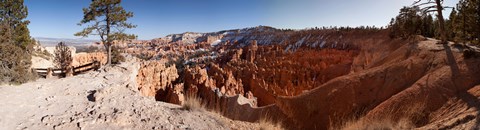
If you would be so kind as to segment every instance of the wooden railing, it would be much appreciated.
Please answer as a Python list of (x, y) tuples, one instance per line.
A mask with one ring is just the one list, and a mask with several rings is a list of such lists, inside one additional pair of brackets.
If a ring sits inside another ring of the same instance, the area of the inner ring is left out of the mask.
[(49, 78), (53, 76), (71, 76), (80, 74), (93, 70), (97, 70), (99, 69), (101, 65), (100, 62), (96, 61), (93, 62), (75, 67), (67, 67), (67, 69), (63, 71), (61, 70), (63, 69), (55, 68), (32, 68), (32, 71), (37, 73), (38, 75), (42, 77)]

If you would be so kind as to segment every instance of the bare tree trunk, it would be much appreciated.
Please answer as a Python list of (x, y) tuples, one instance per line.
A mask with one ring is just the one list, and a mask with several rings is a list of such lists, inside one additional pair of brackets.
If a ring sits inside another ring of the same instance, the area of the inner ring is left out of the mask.
[(466, 38), (466, 20), (464, 11), (462, 11), (463, 17), (463, 28), (462, 33), (463, 31), (462, 37), (462, 41), (464, 44), (465, 45), (467, 41)]
[(111, 65), (112, 57), (111, 55), (112, 45), (109, 44), (108, 47), (107, 56), (108, 62), (107, 60), (107, 65)]
[[(479, 8), (480, 4), (480, 0), (477, 0), (477, 22), (476, 20), (477, 24), (480, 23), (480, 6)], [(477, 29), (476, 33), (477, 31), (477, 39), (474, 39), (478, 41), (480, 38), (480, 33)], [(478, 25), (477, 26), (479, 30), (480, 28), (480, 26)]]
[(110, 16), (109, 18), (110, 12), (109, 7), (111, 6), (107, 6), (106, 9), (106, 28), (107, 32), (106, 34), (107, 38), (106, 42), (107, 40), (107, 47), (108, 45), (107, 52), (107, 65), (110, 66), (111, 64), (111, 58), (112, 60), (111, 53), (111, 49), (112, 43), (110, 42), (113, 42), (109, 39), (111, 39), (110, 36)]
[(447, 44), (447, 39), (445, 29), (445, 23), (442, 12), (443, 12), (443, 6), (441, 4), (441, 0), (435, 0), (436, 2), (437, 12), (437, 16), (439, 23), (440, 28), (441, 42), (445, 44), (446, 42)]

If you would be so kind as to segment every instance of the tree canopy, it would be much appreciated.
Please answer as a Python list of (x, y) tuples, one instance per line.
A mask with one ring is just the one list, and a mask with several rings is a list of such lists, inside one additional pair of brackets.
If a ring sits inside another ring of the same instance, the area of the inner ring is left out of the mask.
[(34, 41), (30, 36), (27, 26), (29, 23), (29, 21), (24, 19), (28, 16), (28, 8), (24, 5), (23, 0), (0, 0), (0, 83), (4, 82), (23, 83), (34, 78), (34, 77), (30, 71), (31, 61), (31, 54), (33, 49)]
[(452, 20), (454, 24), (452, 25), (452, 29), (455, 34), (455, 40), (461, 42), (467, 42), (479, 44), (480, 34), (480, 0), (460, 0), (458, 4), (457, 5), (456, 11), (451, 13), (456, 13)]
[(440, 38), (442, 42), (443, 43), (447, 43), (447, 33), (445, 27), (445, 20), (443, 16), (443, 10), (448, 7), (446, 7), (442, 5), (444, 1), (445, 0), (416, 0), (413, 5), (415, 7), (420, 7), (422, 13), (426, 14), (432, 12), (436, 12), (437, 19), (438, 25), (438, 29), (440, 34)]
[[(27, 26), (30, 22), (24, 19), (28, 16), (28, 10), (26, 6), (23, 4), (23, 0), (0, 0), (0, 21), (4, 26), (8, 26), (10, 29), (10, 40), (15, 44), (25, 50), (26, 50), (30, 51), (31, 47), (28, 47), (33, 44), (33, 41), (31, 37), (30, 38), (30, 33), (27, 27)], [(7, 32), (2, 32), (3, 35)]]
[(112, 59), (111, 54), (114, 41), (122, 41), (128, 39), (135, 39), (137, 35), (130, 34), (126, 34), (124, 30), (134, 28), (137, 26), (127, 22), (127, 18), (128, 19), (134, 16), (132, 12), (127, 12), (121, 5), (121, 0), (92, 0), (92, 1), (89, 7), (83, 9), (84, 15), (83, 19), (80, 21), (79, 25), (90, 24), (81, 31), (75, 34), (75, 36), (81, 36), (86, 37), (92, 35), (99, 36), (104, 46), (108, 56), (108, 60), (107, 64), (111, 64)]

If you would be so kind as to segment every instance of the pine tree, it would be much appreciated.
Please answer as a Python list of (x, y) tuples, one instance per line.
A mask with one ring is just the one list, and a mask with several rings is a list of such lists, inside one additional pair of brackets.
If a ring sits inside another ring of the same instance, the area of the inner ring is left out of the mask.
[(3, 23), (8, 25), (12, 30), (12, 37), (11, 37), (14, 43), (15, 44), (25, 50), (30, 51), (31, 51), (33, 43), (33, 42), (30, 36), (27, 26), (30, 22), (28, 20), (24, 20), (27, 16), (28, 15), (28, 11), (27, 7), (23, 4), (23, 0), (0, 0), (0, 21)]
[[(439, 25), (438, 23), (439, 28), (438, 28), (440, 35), (442, 43), (447, 43), (447, 34), (445, 28), (445, 23), (443, 15), (443, 11), (445, 7), (442, 4), (444, 0), (416, 0), (413, 5), (416, 7), (426, 6), (422, 8), (421, 7), (422, 12), (427, 13), (432, 12), (436, 12), (437, 14), (437, 18)], [(422, 2), (423, 1), (425, 2)]]
[(123, 30), (128, 29), (134, 28), (137, 26), (130, 23), (127, 23), (127, 19), (133, 17), (133, 13), (125, 11), (120, 4), (122, 0), (92, 0), (92, 1), (89, 7), (83, 9), (84, 14), (84, 18), (80, 21), (79, 25), (83, 25), (88, 23), (92, 23), (80, 32), (76, 33), (75, 36), (81, 36), (86, 37), (89, 35), (99, 35), (107, 53), (107, 58), (108, 60), (107, 65), (110, 65), (112, 62), (112, 46), (114, 41), (118, 41), (128, 39), (134, 39), (137, 37), (132, 34), (126, 34)]
[(457, 5), (458, 14), (455, 20), (455, 24), (454, 29), (456, 32), (456, 39), (463, 42), (479, 43), (480, 33), (480, 0), (460, 0), (458, 4)]
[(454, 32), (456, 32), (454, 27), (456, 23), (455, 24), (455, 20), (457, 17), (457, 12), (455, 8), (453, 8), (451, 12), (448, 20), (446, 20), (446, 25), (447, 39), (451, 41), (452, 40), (454, 40), (456, 33)]
[(0, 83), (4, 82), (17, 83), (23, 83), (28, 81), (35, 78), (34, 77), (30, 70), (31, 62), (31, 52), (33, 49), (34, 42), (30, 36), (27, 26), (29, 24), (29, 20), (25, 20), (28, 14), (27, 8), (24, 4), (23, 0), (0, 0)]
[(422, 31), (421, 31), (423, 36), (428, 37), (435, 37), (435, 29), (433, 17), (431, 15), (427, 14), (428, 15), (424, 15), (422, 19)]
[(414, 35), (421, 34), (423, 29), (422, 28), (423, 23), (422, 21), (422, 17), (418, 13), (419, 8), (415, 7), (403, 7), (400, 11), (398, 16), (396, 16), (396, 18), (391, 20), (390, 30), (391, 30), (390, 36), (393, 37), (397, 37), (408, 38)]

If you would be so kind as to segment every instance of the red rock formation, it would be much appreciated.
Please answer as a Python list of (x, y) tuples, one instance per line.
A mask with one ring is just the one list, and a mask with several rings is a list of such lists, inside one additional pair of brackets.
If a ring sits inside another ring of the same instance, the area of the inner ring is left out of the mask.
[(249, 62), (253, 63), (253, 62), (255, 59), (256, 52), (258, 48), (257, 43), (256, 39), (255, 41), (254, 39), (251, 44), (248, 47), (246, 56), (247, 58), (245, 59)]
[(166, 91), (168, 86), (170, 88), (175, 88), (172, 82), (176, 80), (179, 76), (176, 69), (175, 65), (174, 65), (167, 67), (165, 66), (165, 62), (166, 61), (163, 60), (159, 61), (147, 61), (143, 62), (140, 64), (140, 68), (137, 75), (137, 83), (138, 89), (143, 96), (146, 96), (159, 98), (159, 96), (163, 96), (167, 93), (160, 93), (157, 91)]
[(243, 52), (243, 50), (241, 49), (237, 49), (232, 52), (233, 54), (231, 60), (236, 61), (241, 60), (241, 56)]
[[(442, 128), (453, 128), (456, 117), (449, 111), (462, 111), (473, 107), (460, 107), (464, 105), (474, 107), (480, 94), (472, 87), (480, 83), (479, 59), (464, 59), (461, 55), (461, 48), (435, 44), (431, 41), (425, 41), (418, 43), (414, 43), (400, 39), (389, 39), (387, 31), (371, 31), (355, 30), (349, 31), (327, 30), (308, 30), (306, 31), (282, 32), (287, 38), (279, 42), (269, 39), (260, 39), (257, 46), (246, 44), (245, 40), (224, 44), (211, 48), (205, 45), (186, 44), (178, 43), (162, 46), (169, 47), (165, 54), (181, 57), (191, 62), (191, 67), (186, 67), (183, 73), (184, 89), (180, 85), (165, 89), (169, 96), (163, 99), (175, 103), (180, 102), (181, 94), (198, 96), (210, 107), (219, 108), (229, 118), (254, 122), (266, 115), (272, 118), (281, 120), (291, 129), (331, 129), (344, 122), (344, 118), (363, 117), (367, 120), (372, 119), (385, 119), (384, 115), (400, 118), (410, 113), (400, 112), (411, 106), (427, 101), (427, 107), (421, 107), (417, 110), (427, 114), (419, 116), (425, 121), (414, 122), (415, 127), (438, 128), (433, 126), (442, 126)], [(205, 48), (218, 54), (216, 60), (187, 59), (199, 48)], [(460, 118), (460, 120), (474, 120), (478, 114), (473, 112)], [(267, 36), (272, 33), (258, 32), (254, 35), (245, 37)], [(358, 114), (365, 111), (366, 115)], [(257, 104), (262, 107), (253, 107)]]
[(72, 66), (77, 66), (86, 64), (91, 63), (94, 61), (100, 61), (100, 63), (105, 64), (106, 64), (107, 61), (106, 54), (102, 52), (96, 52), (92, 53), (77, 53), (73, 58)]
[[(383, 57), (373, 55), (370, 60), (363, 60), (365, 67), (360, 70), (330, 80), (309, 91), (296, 96), (280, 96), (275, 99), (275, 104), (260, 108), (240, 107), (243, 109), (228, 108), (234, 111), (240, 111), (238, 115), (226, 112), (227, 116), (234, 119), (254, 121), (267, 113), (270, 118), (282, 119), (284, 124), (290, 129), (328, 129), (339, 128), (342, 122), (357, 116), (370, 123), (374, 121), (391, 121), (396, 124), (401, 119), (406, 119), (413, 124), (412, 128), (418, 127), (427, 129), (450, 128), (457, 127), (459, 119), (468, 126), (463, 128), (475, 128), (475, 122), (478, 122), (476, 109), (480, 101), (476, 100), (480, 97), (477, 90), (480, 79), (475, 77), (480, 77), (480, 59), (463, 59), (460, 49), (447, 45), (440, 45), (430, 41), (424, 41), (419, 43), (409, 44), (405, 40), (398, 49), (392, 47), (393, 51), (385, 52)], [(361, 58), (378, 52), (367, 52), (363, 55), (354, 58)], [(376, 48), (375, 46), (365, 45), (362, 49)], [(380, 46), (399, 46), (395, 44), (384, 44)], [(453, 112), (463, 116), (448, 114)], [(462, 106), (476, 107), (471, 109)], [(279, 75), (289, 75), (283, 72)], [(369, 44), (376, 44), (375, 41)], [(366, 115), (361, 114), (364, 111)]]
[(167, 96), (166, 94), (165, 101), (167, 102), (177, 104), (183, 104), (183, 103), (185, 100), (184, 90), (184, 86), (182, 82), (181, 84), (178, 84), (174, 85), (172, 89), (168, 89)]

